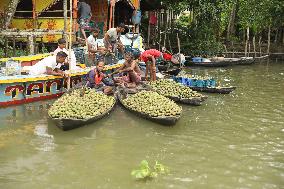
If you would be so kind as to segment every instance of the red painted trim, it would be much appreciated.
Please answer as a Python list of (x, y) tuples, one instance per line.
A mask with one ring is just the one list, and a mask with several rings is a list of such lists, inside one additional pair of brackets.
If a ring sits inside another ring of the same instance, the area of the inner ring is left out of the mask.
[(32, 102), (44, 100), (60, 97), (60, 96), (64, 94), (62, 93), (56, 93), (58, 94), (54, 94), (45, 96), (30, 98), (20, 100), (16, 100), (4, 102), (0, 102), (0, 107), (5, 107), (13, 105), (17, 105), (26, 103), (30, 103)]

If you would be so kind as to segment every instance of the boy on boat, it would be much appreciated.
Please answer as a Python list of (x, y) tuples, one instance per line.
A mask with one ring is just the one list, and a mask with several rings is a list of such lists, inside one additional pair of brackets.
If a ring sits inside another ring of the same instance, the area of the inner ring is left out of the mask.
[(96, 67), (90, 71), (89, 72), (87, 75), (88, 85), (86, 86), (90, 88), (94, 88), (98, 91), (101, 91), (107, 95), (112, 93), (113, 88), (110, 86), (109, 85), (113, 84), (112, 83), (106, 80), (107, 74), (106, 76), (103, 72), (104, 67), (104, 63), (103, 61), (99, 61)]
[(38, 75), (45, 74), (50, 75), (61, 76), (65, 77), (68, 75), (63, 72), (65, 71), (60, 70), (61, 65), (65, 62), (67, 55), (65, 52), (61, 51), (59, 52), (58, 52), (56, 56), (49, 56), (45, 58), (38, 62), (29, 69), (29, 74), (32, 75)]
[(148, 72), (150, 71), (150, 77), (151, 81), (155, 81), (156, 79), (156, 59), (162, 56), (162, 52), (159, 51), (155, 49), (150, 49), (143, 52), (140, 57), (142, 61), (144, 61), (146, 64), (146, 68), (145, 77), (147, 81)]
[[(70, 61), (68, 56), (67, 57), (65, 60), (64, 65), (63, 63), (60, 68), (62, 71), (69, 70), (73, 70), (78, 69), (80, 68), (76, 66), (76, 58), (75, 54), (73, 50), (71, 50), (71, 57)], [(64, 38), (60, 38), (58, 41), (58, 48), (52, 53), (56, 56), (58, 52), (64, 51), (62, 52), (64, 52), (68, 55), (69, 55), (69, 53), (67, 49), (66, 48), (66, 40)]]
[(104, 46), (104, 44), (100, 44), (98, 39), (99, 35), (99, 31), (100, 32), (98, 28), (95, 28), (92, 35), (89, 36), (87, 40), (88, 42), (88, 50), (90, 54), (95, 56), (97, 60), (98, 59), (101, 59), (101, 57), (107, 50)]
[(116, 81), (121, 84), (123, 84), (127, 87), (132, 88), (136, 87), (141, 81), (141, 71), (138, 65), (139, 60), (138, 59), (140, 55), (139, 53), (135, 58), (131, 52), (126, 52), (125, 55), (125, 60), (124, 64), (110, 75), (111, 76), (114, 74), (121, 73), (125, 75), (121, 77), (123, 78), (117, 78)]

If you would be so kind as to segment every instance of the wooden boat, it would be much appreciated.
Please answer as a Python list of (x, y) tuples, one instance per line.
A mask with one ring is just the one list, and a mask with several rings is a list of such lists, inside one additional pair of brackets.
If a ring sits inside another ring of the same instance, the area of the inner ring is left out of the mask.
[(185, 98), (181, 98), (177, 96), (165, 96), (168, 98), (176, 102), (184, 104), (199, 106), (203, 104), (201, 103), (207, 98), (205, 97), (197, 97)]
[(179, 68), (172, 68), (168, 70), (162, 72), (162, 74), (168, 74), (166, 75), (176, 76), (180, 73), (181, 69)]
[[(0, 108), (12, 105), (16, 105), (20, 104), (27, 103), (60, 97), (64, 92), (64, 90), (67, 86), (67, 80), (59, 76), (45, 75), (34, 76), (30, 75), (16, 75), (12, 76), (0, 76)], [(83, 70), (71, 72), (70, 85), (71, 88), (82, 81), (90, 69), (91, 68), (84, 68)], [(108, 71), (120, 67), (121, 63), (105, 66), (105, 70)], [(29, 55), (30, 64), (35, 64), (31, 61), (33, 61), (33, 57)], [(37, 54), (34, 58), (36, 61), (39, 59)], [(26, 66), (28, 63), (23, 64)], [(45, 56), (41, 56), (42, 59)]]
[(107, 111), (102, 114), (93, 117), (88, 119), (71, 119), (61, 118), (63, 119), (57, 118), (51, 118), (56, 125), (60, 128), (65, 131), (77, 128), (94, 122), (102, 118), (110, 113), (114, 108), (116, 103), (114, 103), (112, 107), (110, 107)]
[(243, 57), (241, 58), (233, 58), (215, 59), (210, 59), (211, 62), (197, 62), (187, 61), (189, 62), (185, 65), (191, 66), (195, 66), (212, 67), (222, 67), (238, 65), (250, 65), (254, 63), (255, 61), (256, 60), (252, 57)]
[(128, 97), (129, 94), (125, 92), (123, 88), (118, 88), (117, 92), (116, 93), (118, 101), (120, 102), (123, 107), (132, 112), (138, 116), (149, 120), (160, 124), (169, 126), (173, 125), (179, 120), (180, 116), (181, 115), (175, 116), (163, 116), (153, 117), (147, 114), (140, 112), (134, 110), (129, 108), (123, 101), (124, 100)]
[(202, 92), (213, 93), (226, 94), (228, 94), (237, 88), (235, 86), (231, 86), (229, 87), (189, 87), (193, 90)]
[[(178, 96), (164, 96), (174, 101), (179, 103), (191, 105), (198, 106), (202, 105), (202, 101), (203, 103), (208, 97), (203, 95), (202, 97), (196, 97), (186, 98), (182, 98)], [(150, 90), (155, 91), (150, 85), (145, 84), (147, 89)]]

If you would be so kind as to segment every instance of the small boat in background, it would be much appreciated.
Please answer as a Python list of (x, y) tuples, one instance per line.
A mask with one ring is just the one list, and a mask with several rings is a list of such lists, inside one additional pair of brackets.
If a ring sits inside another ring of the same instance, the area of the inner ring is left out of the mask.
[(213, 67), (222, 67), (238, 65), (250, 65), (254, 63), (255, 61), (256, 60), (252, 57), (231, 58), (217, 57), (219, 58), (211, 58), (207, 59), (207, 58), (195, 57), (188, 61), (185, 65), (190, 66), (194, 66)]

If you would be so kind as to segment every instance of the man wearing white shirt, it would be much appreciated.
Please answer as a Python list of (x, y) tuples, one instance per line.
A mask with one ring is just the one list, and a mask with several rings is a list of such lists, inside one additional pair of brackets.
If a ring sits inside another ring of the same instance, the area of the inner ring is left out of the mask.
[(58, 52), (56, 56), (50, 56), (43, 59), (34, 65), (30, 68), (29, 73), (31, 75), (39, 75), (43, 74), (61, 76), (66, 76), (62, 70), (60, 70), (61, 65), (63, 64), (67, 56), (67, 55), (65, 52), (61, 51), (59, 52)]
[[(76, 66), (76, 58), (75, 54), (73, 50), (71, 50), (71, 54), (70, 63), (69, 61), (69, 57), (66, 58), (65, 61), (62, 65), (60, 69), (64, 71), (67, 70), (76, 70), (80, 68)], [(62, 38), (58, 40), (58, 48), (52, 53), (56, 56), (58, 52), (62, 51), (66, 53), (68, 55), (69, 55), (69, 51), (65, 48), (66, 46), (66, 40), (63, 38)]]
[(87, 40), (88, 42), (88, 51), (92, 53), (99, 53), (103, 54), (106, 50), (106, 47), (105, 49), (104, 44), (100, 44), (98, 39), (99, 33), (99, 29), (95, 28), (92, 35), (89, 36)]

